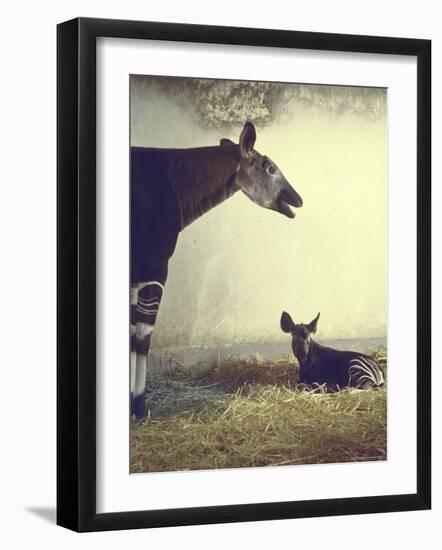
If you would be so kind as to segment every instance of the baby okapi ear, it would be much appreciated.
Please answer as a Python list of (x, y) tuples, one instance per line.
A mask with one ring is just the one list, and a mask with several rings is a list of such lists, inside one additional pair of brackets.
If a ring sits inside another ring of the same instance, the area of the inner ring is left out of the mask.
[(239, 140), (241, 156), (245, 158), (249, 156), (253, 150), (254, 145), (256, 140), (256, 131), (254, 125), (249, 121), (245, 123), (245, 124), (240, 136), (240, 142)]
[(220, 141), (220, 145), (222, 146), (226, 146), (235, 145), (235, 143), (231, 140), (227, 138), (222, 138)]
[(284, 311), (281, 316), (280, 322), (281, 330), (287, 333), (291, 333), (294, 329), (294, 323), (291, 317), (288, 313)]
[(308, 325), (308, 328), (309, 332), (314, 333), (316, 333), (317, 328), (317, 324), (320, 316), (320, 313), (318, 313), (315, 319), (311, 321)]

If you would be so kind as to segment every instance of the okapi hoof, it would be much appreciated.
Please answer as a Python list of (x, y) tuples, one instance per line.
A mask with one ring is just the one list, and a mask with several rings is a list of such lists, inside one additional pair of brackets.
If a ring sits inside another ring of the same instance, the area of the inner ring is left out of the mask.
[(136, 419), (139, 420), (145, 417), (146, 413), (146, 398), (144, 394), (143, 392), (143, 394), (136, 396), (133, 397), (132, 402), (132, 416), (135, 416)]

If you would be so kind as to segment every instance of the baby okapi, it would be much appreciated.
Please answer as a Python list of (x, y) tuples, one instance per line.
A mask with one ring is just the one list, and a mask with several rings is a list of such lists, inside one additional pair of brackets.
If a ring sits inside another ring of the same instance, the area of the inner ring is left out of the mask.
[(295, 324), (288, 313), (283, 311), (280, 322), (283, 331), (292, 335), (292, 346), (293, 352), (300, 365), (299, 378), (299, 383), (310, 386), (315, 384), (326, 385), (327, 391), (335, 391), (347, 387), (353, 387), (361, 389), (376, 388), (384, 385), (384, 377), (381, 368), (371, 357), (358, 352), (337, 350), (320, 345), (311, 338), (311, 334), (316, 333), (320, 313), (308, 324)]

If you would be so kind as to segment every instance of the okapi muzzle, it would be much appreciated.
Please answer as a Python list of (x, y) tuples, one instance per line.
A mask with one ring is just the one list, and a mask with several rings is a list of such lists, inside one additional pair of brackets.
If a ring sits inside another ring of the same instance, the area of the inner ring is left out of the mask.
[(290, 218), (294, 218), (295, 214), (290, 207), (300, 208), (303, 204), (302, 198), (292, 187), (276, 164), (268, 157), (260, 154), (254, 148), (256, 137), (256, 130), (252, 123), (248, 122), (244, 125), (239, 141), (240, 155), (240, 163), (235, 182), (240, 188), (252, 201), (261, 206), (278, 212)]

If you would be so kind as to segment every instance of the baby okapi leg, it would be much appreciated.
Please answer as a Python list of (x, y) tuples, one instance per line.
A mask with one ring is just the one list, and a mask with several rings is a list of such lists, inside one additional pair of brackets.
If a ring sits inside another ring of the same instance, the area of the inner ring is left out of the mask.
[(135, 341), (136, 360), (134, 389), (132, 405), (132, 412), (138, 418), (142, 418), (145, 414), (145, 389), (147, 366), (147, 358), (150, 347), (151, 335), (153, 331), (163, 291), (163, 285), (156, 281), (144, 282), (138, 285), (138, 295), (136, 311), (136, 318)]

